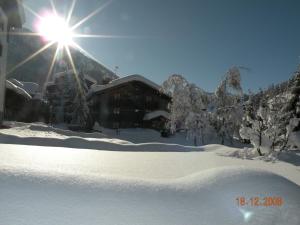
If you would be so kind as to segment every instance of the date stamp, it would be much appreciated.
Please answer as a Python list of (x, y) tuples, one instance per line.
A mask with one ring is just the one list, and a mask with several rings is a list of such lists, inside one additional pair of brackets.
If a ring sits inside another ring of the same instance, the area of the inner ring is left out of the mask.
[(239, 207), (245, 206), (260, 207), (279, 207), (283, 205), (284, 203), (284, 201), (282, 197), (278, 196), (274, 196), (256, 197), (258, 196), (251, 197), (247, 197), (249, 198), (242, 196), (236, 198), (236, 202)]

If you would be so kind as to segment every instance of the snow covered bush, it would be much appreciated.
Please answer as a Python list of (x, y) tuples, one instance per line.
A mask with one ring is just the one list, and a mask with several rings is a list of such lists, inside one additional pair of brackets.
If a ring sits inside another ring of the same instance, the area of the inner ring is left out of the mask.
[(237, 149), (237, 150), (231, 153), (226, 155), (225, 153), (225, 156), (227, 156), (243, 159), (247, 160), (251, 160), (258, 156), (257, 151), (256, 152), (253, 148), (245, 147), (243, 148)]

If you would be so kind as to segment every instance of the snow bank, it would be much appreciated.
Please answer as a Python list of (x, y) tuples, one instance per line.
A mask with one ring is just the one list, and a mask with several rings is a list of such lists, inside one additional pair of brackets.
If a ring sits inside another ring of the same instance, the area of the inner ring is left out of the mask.
[(5, 131), (1, 131), (0, 143), (11, 144), (17, 143), (23, 145), (35, 145), (39, 146), (60, 147), (70, 148), (91, 149), (96, 150), (119, 151), (127, 151), (150, 152), (178, 152), (199, 151), (203, 151), (202, 147), (185, 146), (176, 144), (151, 143), (135, 144), (125, 141), (119, 139), (105, 138), (98, 139), (94, 138), (84, 138), (73, 136), (75, 137), (64, 137), (60, 135), (56, 137), (54, 135), (48, 134), (50, 136), (40, 137), (41, 136), (29, 137), (20, 136), (9, 134), (5, 134)]
[[(25, 165), (29, 164), (43, 168), (44, 166), (43, 162), (48, 159), (55, 159), (54, 168), (62, 168), (61, 162), (68, 165), (69, 170), (79, 171), (93, 168), (94, 173), (101, 174), (111, 173), (112, 171), (117, 175), (122, 175), (153, 179), (181, 177), (204, 170), (223, 166), (242, 165), (252, 168), (259, 168), (276, 173), (300, 185), (300, 175), (299, 171), (300, 161), (300, 154), (294, 151), (289, 154), (281, 153), (280, 158), (272, 163), (264, 161), (251, 155), (250, 149), (243, 149), (227, 147), (222, 145), (208, 145), (196, 148), (184, 146), (185, 136), (177, 136), (170, 138), (161, 138), (158, 132), (151, 130), (135, 129), (137, 130), (122, 130), (120, 135), (116, 135), (114, 130), (115, 137), (105, 130), (104, 133), (87, 133), (75, 132), (65, 129), (63, 125), (56, 127), (51, 127), (41, 123), (25, 124), (27, 123), (6, 122), (5, 125), (13, 128), (0, 130), (0, 160), (7, 164), (14, 159), (14, 155), (22, 151), (25, 155), (16, 159), (27, 159), (26, 155), (34, 155), (31, 162), (12, 161), (11, 164), (20, 163)], [(182, 141), (183, 145), (158, 143), (150, 143), (156, 141), (174, 142), (179, 143)], [(4, 157), (1, 153), (7, 153), (12, 154), (11, 158)]]
[[(154, 181), (116, 177), (100, 177), (95, 174), (46, 174), (38, 171), (22, 170), (15, 168), (6, 168), (0, 167), (0, 191), (1, 195), (0, 208), (1, 224), (17, 225), (21, 224), (42, 225), (80, 225), (85, 224), (94, 225), (98, 224), (113, 225), (130, 225), (135, 224), (144, 225), (180, 225), (187, 224), (191, 225), (208, 224), (212, 225), (217, 224), (229, 225), (233, 224), (296, 225), (300, 224), (300, 188), (284, 178), (273, 174), (258, 170), (250, 170), (242, 167), (213, 169), (175, 180), (158, 180)], [(242, 196), (248, 198), (254, 197), (279, 196), (283, 198), (284, 204), (280, 207), (254, 207), (249, 206), (239, 207), (235, 199)]]
[[(202, 147), (186, 146), (178, 144), (164, 143), (157, 143), (153, 142), (149, 143), (134, 144), (134, 143), (116, 138), (112, 138), (104, 134), (98, 133), (87, 133), (75, 132), (51, 127), (47, 125), (37, 123), (35, 124), (25, 124), (21, 125), (20, 123), (15, 127), (0, 131), (0, 143), (11, 144), (33, 145), (59, 147), (74, 148), (116, 151), (147, 151), (151, 152), (170, 151), (174, 152), (189, 151), (203, 151)], [(15, 126), (14, 123), (6, 123), (10, 126)]]
[[(226, 225), (237, 224), (275, 224), (298, 225), (300, 221), (300, 188), (294, 182), (300, 185), (299, 161), (293, 156), (284, 158), (284, 162), (268, 163), (258, 160), (244, 160), (231, 157), (235, 149), (219, 145), (204, 146), (193, 152), (186, 152), (190, 147), (158, 143), (135, 144), (117, 139), (112, 139), (101, 133), (78, 133), (41, 124), (8, 123), (14, 128), (1, 130), (0, 141), (0, 224), (17, 225), (21, 224), (42, 225), (80, 225), (84, 224), (127, 225), (137, 224), (142, 225), (222, 224)], [(235, 198), (268, 197), (280, 196), (284, 202), (282, 207), (247, 206), (239, 207)], [(178, 147), (185, 149), (180, 152), (144, 152), (150, 149), (159, 147), (172, 151)], [(51, 146), (67, 146), (65, 148)], [(106, 149), (118, 151), (102, 151)], [(95, 152), (94, 149), (103, 149)]]

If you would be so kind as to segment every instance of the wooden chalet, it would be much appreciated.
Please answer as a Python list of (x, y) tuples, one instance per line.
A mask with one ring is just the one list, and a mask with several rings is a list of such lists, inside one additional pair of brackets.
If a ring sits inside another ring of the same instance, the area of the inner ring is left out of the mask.
[(10, 81), (6, 80), (6, 91), (5, 98), (6, 96), (5, 103), (5, 117), (7, 120), (24, 121), (24, 119), (28, 114), (26, 111), (26, 107), (29, 103), (32, 98), (31, 97), (24, 89), (16, 85)]
[(22, 122), (49, 122), (49, 110), (48, 106), (44, 100), (37, 94), (31, 95), (26, 88), (23, 83), (15, 79), (6, 80), (5, 104), (5, 110), (4, 117), (6, 120), (10, 120)]
[(169, 117), (168, 109), (168, 105), (171, 101), (171, 97), (165, 94), (160, 91), (160, 86), (140, 75), (132, 75), (122, 78), (116, 79), (105, 85), (93, 85), (89, 94), (88, 97), (91, 113), (95, 121), (99, 123), (103, 127), (116, 129), (121, 128), (151, 128), (159, 130), (163, 129), (165, 124)]

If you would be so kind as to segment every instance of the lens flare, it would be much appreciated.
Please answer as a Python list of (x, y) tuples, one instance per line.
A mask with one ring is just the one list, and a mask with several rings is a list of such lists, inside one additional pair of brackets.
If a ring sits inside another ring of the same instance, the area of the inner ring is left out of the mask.
[(68, 45), (66, 46), (72, 45), (73, 41), (73, 37), (74, 35), (66, 20), (63, 18), (57, 15), (53, 14), (48, 14), (41, 18), (37, 26), (38, 33), (47, 41), (51, 41), (56, 42), (61, 45)]
[(240, 209), (240, 211), (242, 214), (245, 222), (248, 222), (252, 217), (254, 213), (250, 211), (245, 211), (247, 210)]
[[(80, 51), (87, 56), (91, 58), (107, 68), (104, 64), (95, 59), (92, 55), (82, 48), (74, 39), (81, 38), (97, 38), (101, 39), (108, 38), (137, 38), (132, 36), (103, 35), (89, 34), (81, 34), (76, 32), (76, 29), (102, 11), (114, 1), (112, 0), (108, 0), (93, 11), (74, 25), (70, 25), (73, 14), (77, 1), (78, 0), (72, 0), (70, 7), (66, 15), (65, 14), (63, 18), (59, 15), (53, 0), (49, 0), (52, 9), (38, 13), (31, 8), (22, 1), (20, 0), (16, 0), (21, 4), (23, 4), (24, 8), (35, 17), (36, 20), (34, 25), (35, 32), (19, 32), (15, 31), (9, 33), (9, 35), (22, 36), (40, 36), (46, 43), (42, 47), (12, 68), (8, 73), (9, 74), (13, 73), (16, 70), (54, 45), (57, 44), (56, 50), (53, 56), (48, 73), (46, 78), (46, 82), (50, 79), (54, 66), (57, 61), (58, 53), (67, 51), (66, 52), (73, 70), (76, 75), (77, 71), (69, 47), (75, 48)], [(0, 32), (0, 34), (7, 34), (7, 32)]]

